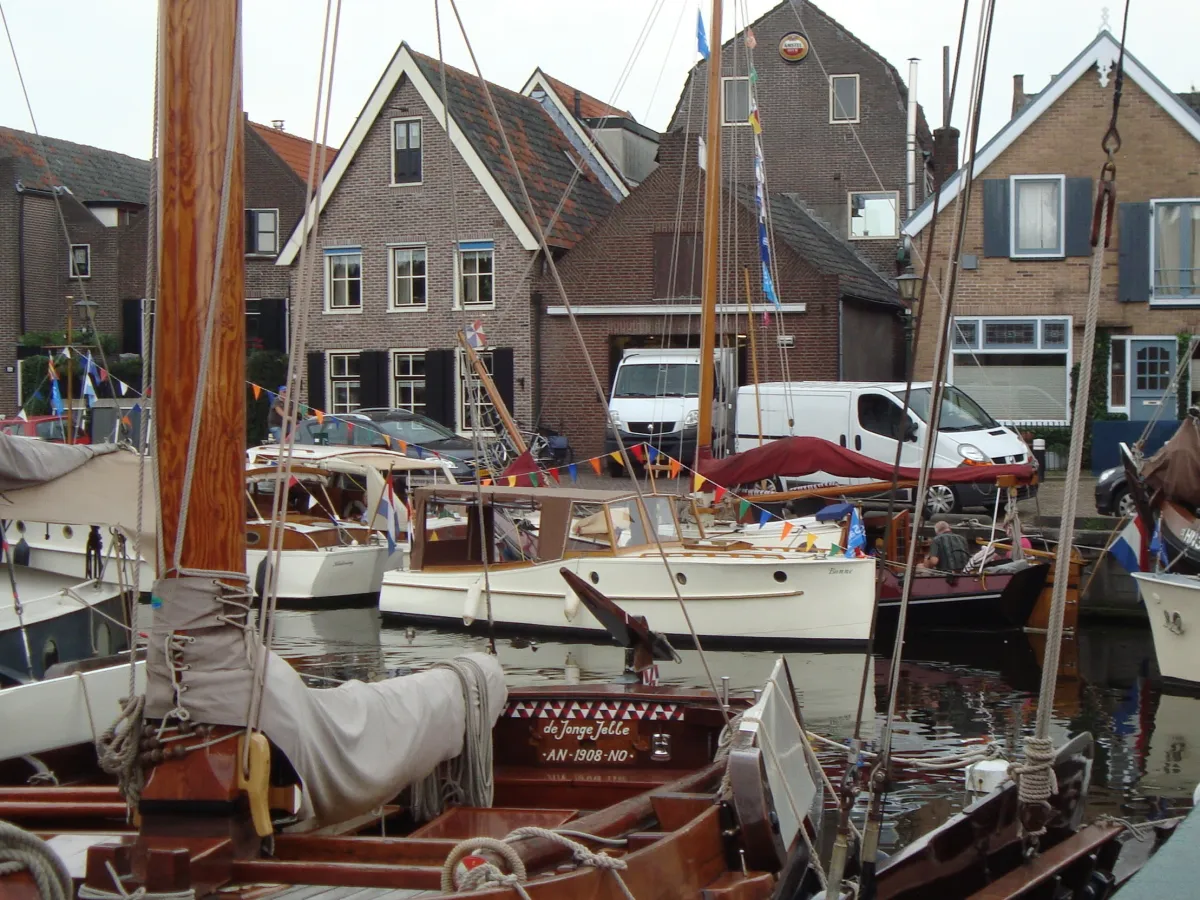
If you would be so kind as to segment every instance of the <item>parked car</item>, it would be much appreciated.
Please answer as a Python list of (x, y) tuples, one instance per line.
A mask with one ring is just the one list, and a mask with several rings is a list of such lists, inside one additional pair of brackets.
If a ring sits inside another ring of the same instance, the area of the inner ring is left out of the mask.
[[(67, 417), (55, 415), (32, 416), (27, 419), (13, 418), (0, 420), (0, 432), (12, 435), (38, 438), (46, 441), (62, 443), (66, 441), (66, 429), (70, 427)], [(91, 443), (87, 430), (78, 430), (73, 436), (73, 443), (86, 444)]]
[(296, 444), (347, 446), (389, 446), (384, 434), (391, 438), (391, 449), (400, 451), (399, 440), (407, 444), (406, 455), (417, 459), (431, 450), (451, 462), (453, 475), (459, 482), (473, 480), (477, 474), (486, 475), (487, 471), (478, 472), (473, 443), (430, 418), (402, 409), (359, 409), (353, 413), (324, 416), (322, 421), (310, 416), (297, 425)]
[(1127, 474), (1123, 466), (1118, 466), (1103, 471), (1099, 477), (1095, 489), (1095, 504), (1098, 514), (1126, 517), (1134, 513), (1136, 509), (1127, 481)]

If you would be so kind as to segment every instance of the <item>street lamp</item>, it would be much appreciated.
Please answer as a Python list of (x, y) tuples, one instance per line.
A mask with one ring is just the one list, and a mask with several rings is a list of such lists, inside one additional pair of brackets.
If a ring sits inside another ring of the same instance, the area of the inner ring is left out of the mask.
[(916, 301), (923, 279), (923, 278), (915, 274), (912, 267), (908, 266), (904, 270), (903, 274), (899, 275), (896, 280), (898, 292), (901, 299), (909, 303)]
[(94, 320), (94, 316), (98, 303), (85, 297), (85, 298), (75, 302), (74, 305), (80, 312), (82, 317), (82, 323), (81, 330), (84, 334), (95, 333)]

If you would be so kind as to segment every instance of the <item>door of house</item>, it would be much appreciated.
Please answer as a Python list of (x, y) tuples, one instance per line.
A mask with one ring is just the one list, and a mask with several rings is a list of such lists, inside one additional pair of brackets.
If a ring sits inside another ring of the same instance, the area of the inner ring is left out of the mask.
[(1174, 396), (1165, 396), (1172, 377), (1176, 361), (1176, 343), (1172, 340), (1135, 340), (1131, 342), (1131, 356), (1130, 419), (1138, 421), (1146, 421), (1158, 414), (1159, 419), (1176, 419), (1176, 402)]

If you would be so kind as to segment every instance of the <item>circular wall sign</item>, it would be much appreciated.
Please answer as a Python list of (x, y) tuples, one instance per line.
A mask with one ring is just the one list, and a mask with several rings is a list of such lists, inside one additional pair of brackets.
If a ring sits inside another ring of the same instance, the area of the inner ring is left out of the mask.
[(810, 45), (806, 37), (799, 33), (788, 33), (781, 38), (779, 44), (779, 54), (785, 61), (796, 62), (803, 60), (808, 54)]

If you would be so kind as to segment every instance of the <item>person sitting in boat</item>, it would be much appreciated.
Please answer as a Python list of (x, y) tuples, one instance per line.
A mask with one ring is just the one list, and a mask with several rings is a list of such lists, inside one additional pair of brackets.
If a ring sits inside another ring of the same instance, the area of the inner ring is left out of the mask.
[(943, 520), (935, 524), (935, 536), (931, 542), (923, 566), (918, 566), (918, 570), (960, 572), (966, 567), (970, 556), (965, 538), (961, 535), (954, 533), (949, 522)]
[[(1020, 545), (1022, 549), (1028, 551), (1033, 549), (1032, 543), (1027, 536), (1022, 535), (1020, 541)], [(1006, 523), (1004, 527), (1004, 532), (1009, 543), (1011, 545), (1013, 538), (1013, 527), (1012, 523)], [(996, 559), (1005, 561), (1013, 559), (1012, 550), (1000, 551)]]

